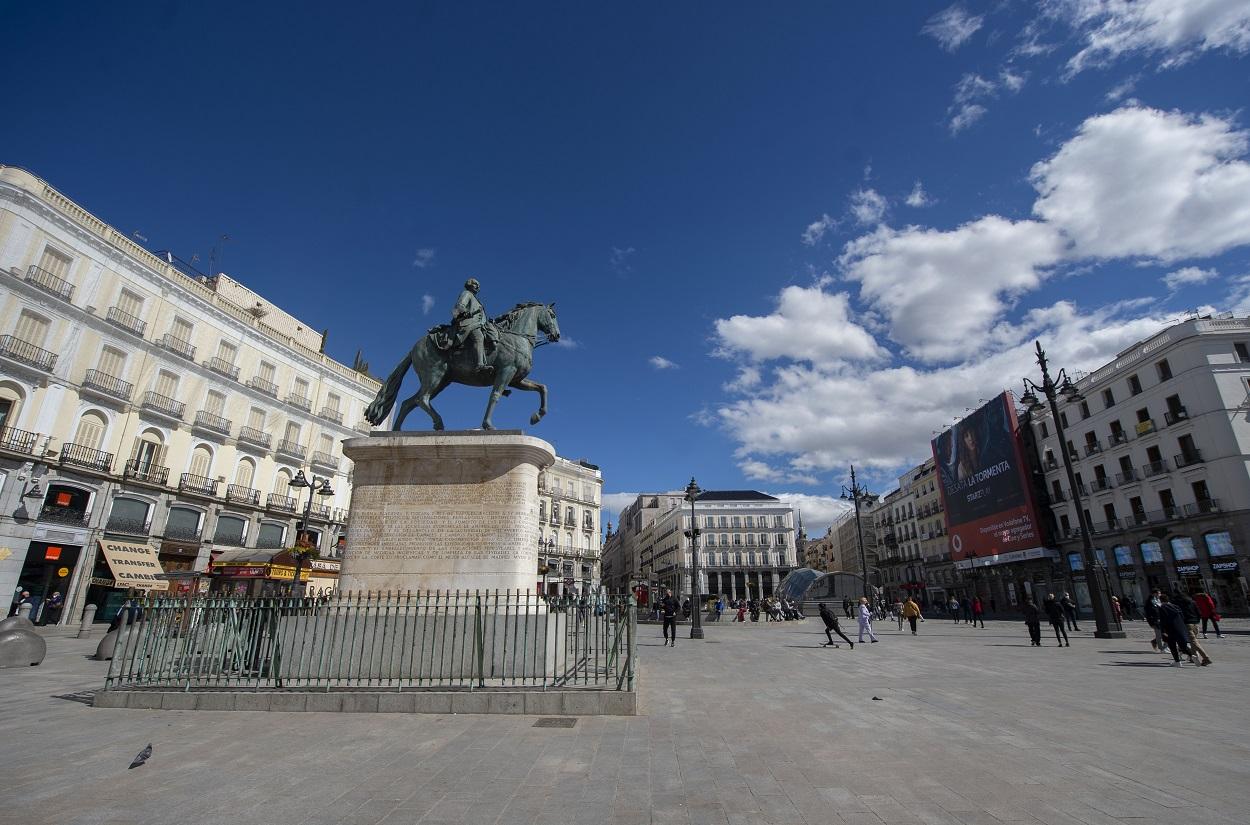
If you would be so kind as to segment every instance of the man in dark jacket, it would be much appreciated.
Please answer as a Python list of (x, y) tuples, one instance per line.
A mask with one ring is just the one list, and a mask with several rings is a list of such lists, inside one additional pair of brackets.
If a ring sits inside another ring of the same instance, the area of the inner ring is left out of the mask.
[(1180, 653), (1184, 652), (1192, 656), (1189, 646), (1189, 639), (1182, 609), (1171, 602), (1168, 594), (1162, 592), (1159, 596), (1160, 601), (1159, 610), (1159, 624), (1165, 641), (1172, 655), (1175, 667), (1182, 666)]
[(824, 623), (828, 642), (821, 646), (836, 646), (832, 634), (834, 631), (853, 649), (854, 644), (840, 629), (839, 623), (835, 614), (831, 611), (826, 603), (822, 602), (819, 607), (819, 613)]
[(676, 619), (680, 606), (679, 602), (672, 594), (671, 590), (666, 590), (659, 606), (661, 611), (665, 641), (665, 646), (671, 645), (675, 648), (676, 636)]
[(1029, 633), (1032, 646), (1041, 646), (1041, 635), (1040, 622), (1041, 612), (1030, 596), (1025, 595), (1023, 600), (1022, 611), (1024, 615), (1024, 619)]
[(1065, 626), (1065, 619), (1063, 610), (1053, 593), (1047, 595), (1043, 607), (1048, 619), (1054, 630), (1058, 641), (1058, 646), (1070, 646)]
[(1191, 663), (1199, 664), (1197, 657), (1201, 656), (1201, 666), (1207, 666), (1213, 662), (1199, 641), (1199, 634), (1200, 612), (1198, 606), (1192, 598), (1182, 590), (1177, 590), (1173, 596), (1174, 604), (1181, 609), (1186, 627), (1189, 640)]
[(1079, 627), (1077, 624), (1077, 607), (1069, 593), (1065, 592), (1060, 602), (1062, 608), (1063, 614), (1072, 630), (1079, 631)]

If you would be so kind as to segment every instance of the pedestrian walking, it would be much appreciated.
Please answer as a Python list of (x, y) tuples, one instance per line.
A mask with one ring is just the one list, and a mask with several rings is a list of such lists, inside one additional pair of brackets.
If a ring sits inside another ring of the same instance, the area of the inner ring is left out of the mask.
[(831, 646), (837, 646), (831, 634), (835, 633), (845, 641), (853, 649), (854, 643), (841, 631), (838, 619), (835, 614), (831, 611), (826, 603), (822, 602), (819, 607), (819, 613), (825, 625), (825, 632), (829, 641), (821, 645), (824, 647)]
[(1078, 613), (1076, 604), (1072, 599), (1069, 593), (1065, 592), (1060, 602), (1064, 616), (1068, 622), (1071, 630), (1078, 631), (1081, 630), (1077, 624), (1077, 619)]
[(865, 632), (869, 636), (871, 643), (877, 643), (878, 640), (873, 631), (871, 623), (871, 612), (867, 597), (861, 597), (859, 608), (859, 619), (858, 623), (859, 633), (859, 642), (863, 644)]
[(1198, 610), (1201, 621), (1201, 634), (1203, 638), (1207, 638), (1208, 621), (1213, 625), (1217, 639), (1223, 639), (1219, 626), (1220, 616), (1217, 610), (1217, 606), (1214, 598), (1203, 590), (1199, 591), (1193, 598)]
[(64, 599), (60, 591), (54, 591), (45, 604), (40, 620), (40, 624), (44, 625), (51, 624), (56, 624), (59, 620), (64, 604)]
[(1117, 624), (1122, 624), (1123, 618), (1123, 614), (1121, 604), (1118, 598), (1114, 595), (1110, 597), (1113, 615)]
[(1169, 596), (1164, 593), (1159, 593), (1159, 624), (1162, 631), (1163, 638), (1173, 658), (1173, 667), (1182, 667), (1181, 656), (1182, 651), (1192, 657), (1189, 645), (1188, 631), (1186, 627), (1182, 610), (1176, 605), (1171, 602)]
[(666, 589), (665, 593), (658, 606), (662, 615), (663, 627), (663, 633), (665, 640), (665, 646), (675, 646), (676, 638), (676, 626), (677, 614), (680, 609), (680, 604), (670, 590)]
[(896, 599), (891, 609), (893, 614), (897, 621), (898, 630), (902, 630), (904, 618), (903, 611), (904, 604), (897, 599)]
[(735, 622), (746, 622), (745, 616), (747, 608), (746, 602), (743, 600), (739, 600), (736, 613)]
[(848, 619), (852, 617), (851, 606), (852, 608), (852, 603), (850, 599), (846, 598), (843, 603), (843, 608), (845, 615)]
[(983, 619), (984, 611), (983, 605), (979, 595), (972, 600), (973, 625), (975, 626), (977, 622), (980, 622), (980, 626), (983, 630), (985, 627)]
[(1161, 592), (1156, 588), (1151, 594), (1144, 607), (1144, 613), (1145, 619), (1154, 632), (1154, 636), (1151, 640), (1152, 648), (1161, 653), (1167, 651), (1163, 636), (1163, 630), (1160, 619)]
[(918, 621), (923, 621), (923, 618), (920, 607), (915, 601), (913, 597), (909, 596), (907, 600), (901, 607), (900, 615), (908, 621), (912, 635), (917, 635), (917, 625)]
[(973, 612), (972, 601), (968, 596), (964, 596), (960, 601), (960, 607), (961, 615), (966, 624), (971, 625), (973, 622)]
[(991, 596), (989, 600), (989, 611), (991, 615), (996, 615), (997, 610), (996, 601), (995, 597)]
[(1029, 633), (1032, 646), (1041, 646), (1041, 612), (1028, 594), (1023, 597), (1022, 611), (1024, 615), (1024, 620)]
[(1070, 646), (1065, 626), (1065, 616), (1062, 606), (1053, 593), (1047, 595), (1043, 607), (1048, 619), (1054, 630), (1059, 646)]
[(718, 623), (721, 619), (725, 605), (723, 596), (718, 596), (715, 604), (716, 620)]
[(948, 609), (953, 618), (955, 624), (959, 624), (960, 612), (960, 603), (956, 597), (952, 596), (948, 603)]
[[(1189, 640), (1191, 663), (1208, 666), (1213, 662), (1198, 640), (1199, 631), (1200, 613), (1195, 601), (1182, 591), (1178, 590), (1175, 595), (1174, 603), (1181, 609), (1184, 619)], [(1201, 656), (1201, 661), (1197, 661), (1197, 656)]]

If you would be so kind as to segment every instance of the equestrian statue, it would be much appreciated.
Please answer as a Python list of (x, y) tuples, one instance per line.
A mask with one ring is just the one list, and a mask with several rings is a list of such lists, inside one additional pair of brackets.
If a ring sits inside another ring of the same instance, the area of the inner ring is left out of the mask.
[[(398, 431), (413, 408), (420, 407), (431, 416), (434, 430), (444, 430), (443, 419), (430, 403), (450, 384), (492, 388), (482, 423), (483, 430), (493, 430), (492, 413), (500, 397), (510, 395), (508, 387), (537, 392), (540, 398), (540, 407), (530, 418), (531, 425), (537, 424), (547, 413), (547, 387), (528, 378), (535, 346), (560, 340), (560, 333), (554, 304), (530, 303), (519, 304), (503, 316), (489, 320), (478, 296), (480, 283), (470, 277), (456, 302), (450, 324), (431, 328), (394, 369), (365, 411), (365, 419), (375, 425), (380, 424), (393, 408), (409, 366), (421, 380), (417, 393), (400, 404), (392, 429)], [(544, 333), (545, 340), (538, 340), (538, 332)]]

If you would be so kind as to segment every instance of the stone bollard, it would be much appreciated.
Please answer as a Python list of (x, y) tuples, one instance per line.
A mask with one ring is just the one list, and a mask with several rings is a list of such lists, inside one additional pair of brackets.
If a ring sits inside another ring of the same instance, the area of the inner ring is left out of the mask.
[(94, 621), (94, 617), (97, 611), (97, 605), (93, 604), (88, 604), (85, 609), (76, 638), (81, 638), (88, 633)]
[(31, 622), (31, 615), (33, 607), (30, 603), (26, 603), (19, 606), (17, 615)]

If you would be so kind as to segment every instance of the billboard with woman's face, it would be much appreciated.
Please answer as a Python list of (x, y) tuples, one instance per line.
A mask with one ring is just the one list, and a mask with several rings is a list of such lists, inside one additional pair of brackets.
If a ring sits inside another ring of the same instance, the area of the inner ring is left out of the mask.
[(1043, 547), (1036, 509), (1032, 496), (1014, 406), (1010, 394), (1005, 392), (933, 440), (932, 447), (938, 471), (952, 557), (954, 561)]

